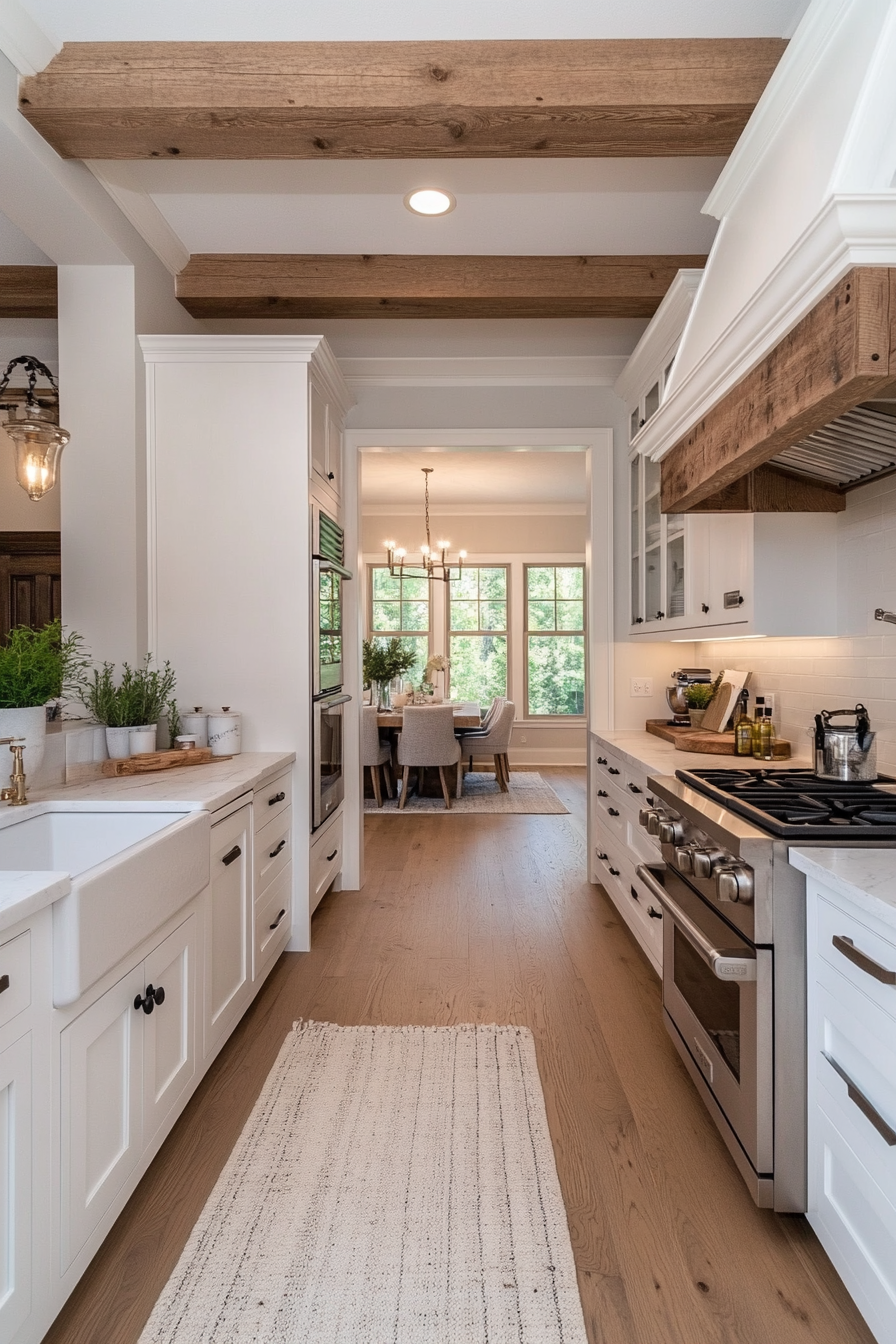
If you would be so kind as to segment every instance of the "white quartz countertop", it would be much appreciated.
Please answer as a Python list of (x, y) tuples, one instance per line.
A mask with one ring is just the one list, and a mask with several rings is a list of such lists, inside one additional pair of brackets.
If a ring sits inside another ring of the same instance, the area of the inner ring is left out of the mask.
[[(757, 768), (765, 763), (729, 755), (684, 752), (677, 749), (675, 745), (645, 731), (624, 730), (593, 733), (594, 741), (606, 743), (634, 767), (643, 769), (653, 774), (674, 775), (678, 769), (692, 769)], [(812, 765), (809, 757), (805, 756), (770, 763), (775, 768), (808, 768)]]
[(896, 929), (896, 849), (836, 848), (815, 847), (806, 849), (790, 848), (788, 854), (791, 865)]
[[(147, 806), (166, 811), (214, 811), (283, 772), (296, 760), (295, 753), (244, 753), (230, 759), (198, 766), (180, 767), (152, 774), (100, 779), (71, 786), (55, 786), (29, 792), (29, 805), (0, 813), (0, 827), (45, 812), (49, 803), (56, 810), (100, 810), (104, 808), (147, 810)], [(0, 933), (71, 892), (70, 874), (52, 871), (25, 872), (0, 869)]]

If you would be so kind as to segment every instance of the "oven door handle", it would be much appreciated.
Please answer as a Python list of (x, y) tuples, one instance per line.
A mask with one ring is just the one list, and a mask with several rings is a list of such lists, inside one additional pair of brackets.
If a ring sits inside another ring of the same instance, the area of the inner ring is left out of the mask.
[(335, 696), (328, 696), (326, 693), (317, 699), (315, 703), (320, 705), (325, 711), (340, 705), (351, 702), (353, 696), (346, 694)]
[(353, 580), (353, 572), (338, 563), (319, 554), (315, 554), (311, 558), (318, 563), (319, 567), (322, 571), (329, 571), (335, 573), (344, 580)]
[(757, 965), (755, 956), (736, 956), (729, 950), (716, 948), (692, 919), (670, 897), (655, 874), (664, 870), (640, 863), (636, 870), (637, 876), (641, 879), (667, 912), (680, 931), (717, 978), (724, 981), (755, 981), (757, 977)]

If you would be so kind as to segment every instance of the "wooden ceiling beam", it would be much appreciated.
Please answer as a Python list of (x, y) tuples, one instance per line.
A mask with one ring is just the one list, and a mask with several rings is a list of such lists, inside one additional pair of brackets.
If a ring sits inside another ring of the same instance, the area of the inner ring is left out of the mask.
[(757, 468), (690, 509), (690, 513), (745, 513), (840, 512), (846, 509), (846, 494), (836, 486), (787, 472), (767, 463)]
[(248, 255), (195, 254), (176, 280), (176, 296), (189, 313), (198, 318), (282, 317), (286, 318), (479, 317), (651, 317), (679, 269), (705, 266), (705, 256), (602, 256)]
[(688, 512), (855, 406), (875, 396), (891, 382), (896, 371), (896, 268), (858, 267), (851, 270), (754, 369), (725, 394), (661, 460), (662, 510), (667, 513)]
[(725, 155), (730, 152), (787, 44), (778, 38), (700, 39), (407, 42), (107, 42), (66, 44), (45, 70), (21, 82), (19, 107), (62, 157), (94, 159), (188, 158), (211, 159), (302, 159)]
[(57, 272), (54, 266), (0, 265), (0, 318), (55, 318), (57, 314)]

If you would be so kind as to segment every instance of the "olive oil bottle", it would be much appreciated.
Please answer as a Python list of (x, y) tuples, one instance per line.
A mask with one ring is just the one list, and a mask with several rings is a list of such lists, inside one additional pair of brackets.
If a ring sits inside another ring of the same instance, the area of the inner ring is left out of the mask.
[(752, 752), (752, 742), (753, 724), (747, 709), (749, 694), (745, 688), (741, 693), (739, 701), (739, 708), (735, 724), (735, 754), (739, 756), (750, 756)]
[(751, 744), (752, 754), (755, 759), (762, 759), (762, 743), (761, 730), (765, 717), (765, 703), (764, 696), (757, 696), (755, 703), (755, 713), (752, 725), (752, 739)]

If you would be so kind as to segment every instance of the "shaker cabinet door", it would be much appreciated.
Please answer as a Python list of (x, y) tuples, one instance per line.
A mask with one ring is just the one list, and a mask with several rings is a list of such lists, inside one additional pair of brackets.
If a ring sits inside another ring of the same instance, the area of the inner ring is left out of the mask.
[(309, 384), (309, 426), (311, 475), (323, 482), (327, 482), (328, 472), (328, 408), (327, 401), (313, 380)]
[(196, 1072), (196, 916), (192, 915), (146, 958), (144, 965), (144, 997), (148, 996), (149, 986), (153, 986), (155, 1005), (152, 1012), (144, 1017), (144, 1147), (149, 1145), (192, 1081)]
[(252, 911), (252, 828), (251, 805), (247, 804), (211, 828), (211, 865), (205, 959), (204, 1053), (206, 1057), (223, 1043), (244, 1012), (252, 996), (251, 967)]
[(31, 1214), (33, 1180), (31, 1142), (32, 1112), (32, 1038), (29, 1032), (0, 1053), (0, 1339), (10, 1340), (30, 1314), (32, 1306), (32, 1247)]

